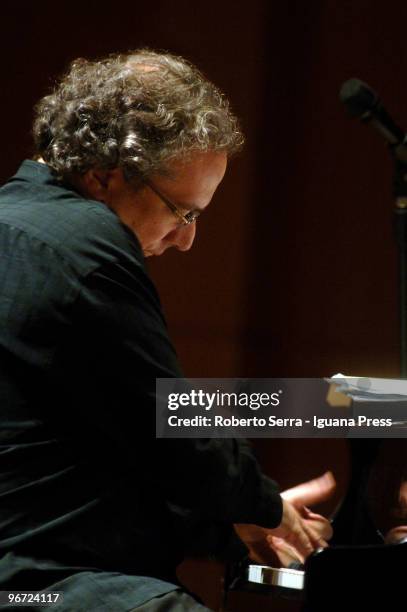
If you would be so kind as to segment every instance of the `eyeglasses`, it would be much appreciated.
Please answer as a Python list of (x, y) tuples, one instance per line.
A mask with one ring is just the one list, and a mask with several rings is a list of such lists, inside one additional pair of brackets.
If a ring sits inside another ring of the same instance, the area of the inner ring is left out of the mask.
[(181, 225), (188, 225), (194, 223), (199, 216), (201, 211), (196, 210), (183, 214), (175, 204), (174, 204), (166, 197), (149, 181), (145, 180), (144, 182), (163, 202), (172, 212), (177, 218), (180, 221)]

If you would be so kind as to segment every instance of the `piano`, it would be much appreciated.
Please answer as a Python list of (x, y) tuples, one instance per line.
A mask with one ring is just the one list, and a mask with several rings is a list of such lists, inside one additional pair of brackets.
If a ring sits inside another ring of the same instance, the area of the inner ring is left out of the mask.
[(229, 569), (225, 581), (225, 599), (223, 610), (234, 612), (228, 605), (230, 591), (244, 591), (263, 594), (270, 598), (270, 611), (284, 609), (277, 605), (278, 598), (294, 599), (298, 605), (283, 610), (300, 610), (304, 612), (320, 612), (364, 610), (368, 612), (379, 611), (407, 610), (407, 585), (404, 581), (407, 570), (407, 439), (374, 439), (348, 439), (351, 462), (351, 477), (346, 494), (339, 508), (331, 519), (335, 533), (328, 548), (317, 551), (307, 559), (305, 565), (286, 568), (270, 567), (255, 564), (249, 560)]

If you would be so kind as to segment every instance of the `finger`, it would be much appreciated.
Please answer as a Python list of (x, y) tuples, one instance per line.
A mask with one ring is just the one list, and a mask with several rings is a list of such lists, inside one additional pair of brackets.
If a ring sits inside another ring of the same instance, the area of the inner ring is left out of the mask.
[(304, 519), (319, 522), (329, 522), (329, 520), (324, 516), (318, 513), (311, 512), (308, 508), (304, 507), (303, 507), (298, 509), (299, 512)]
[(331, 471), (329, 471), (319, 477), (311, 480), (284, 491), (281, 495), (286, 500), (291, 502), (295, 507), (299, 507), (311, 505), (322, 502), (331, 496), (336, 486), (336, 482)]
[(327, 547), (328, 545), (324, 536), (321, 532), (315, 529), (314, 525), (310, 525), (307, 521), (304, 521), (303, 524), (304, 529), (314, 549)]
[(313, 512), (305, 507), (297, 509), (304, 522), (326, 540), (330, 540), (333, 535), (333, 531), (331, 523), (328, 519), (321, 515)]
[(314, 513), (311, 509), (306, 506), (301, 506), (303, 507), (299, 508), (298, 509), (303, 517), (308, 518), (316, 518), (321, 516), (323, 516), (317, 513)]
[(289, 544), (283, 539), (275, 536), (269, 535), (267, 538), (268, 543), (277, 555), (281, 563), (286, 566), (293, 562), (297, 562), (304, 563), (304, 558), (293, 546)]
[(328, 520), (321, 516), (317, 517), (319, 518), (304, 519), (305, 524), (312, 529), (321, 537), (325, 540), (330, 540), (333, 535), (333, 529), (331, 524)]
[(304, 562), (304, 557), (300, 554), (296, 548), (286, 542), (283, 538), (279, 538), (274, 536), (268, 536), (267, 540), (272, 548), (284, 565), (288, 565), (293, 562)]
[(308, 534), (308, 531), (305, 525), (300, 521), (298, 522), (287, 535), (284, 539), (291, 545), (304, 557), (308, 557), (313, 551), (315, 546), (312, 541)]
[(327, 472), (319, 477), (298, 485), (283, 492), (282, 497), (292, 503), (297, 507), (311, 505), (327, 499), (334, 491), (336, 484), (335, 480), (331, 472)]

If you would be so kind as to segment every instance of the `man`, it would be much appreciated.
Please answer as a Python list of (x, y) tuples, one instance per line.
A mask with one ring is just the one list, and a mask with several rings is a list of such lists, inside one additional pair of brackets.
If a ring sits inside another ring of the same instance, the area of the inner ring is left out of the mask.
[[(145, 256), (160, 255), (171, 246), (188, 251), (194, 240), (197, 217), (204, 212), (225, 173), (228, 157), (240, 148), (243, 137), (223, 95), (183, 58), (143, 50), (94, 62), (77, 60), (50, 95), (38, 102), (34, 124), (35, 160), (27, 160), (0, 192), (1, 291), (0, 312), (0, 406), (0, 584), (1, 590), (61, 591), (65, 599), (54, 608), (61, 611), (142, 610), (197, 610), (203, 608), (181, 589), (175, 577), (175, 567), (190, 549), (226, 555), (233, 535), (233, 523), (254, 557), (260, 558), (276, 536), (303, 557), (325, 542), (326, 525), (302, 509), (306, 496), (297, 505), (281, 498), (274, 483), (262, 474), (247, 444), (232, 440), (154, 440), (155, 378), (182, 376), (166, 327), (156, 292), (143, 263)], [(316, 500), (322, 497), (317, 486)]]

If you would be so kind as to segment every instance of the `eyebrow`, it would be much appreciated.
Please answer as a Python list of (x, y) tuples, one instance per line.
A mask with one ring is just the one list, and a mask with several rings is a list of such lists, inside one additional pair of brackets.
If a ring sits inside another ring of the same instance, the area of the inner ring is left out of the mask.
[(184, 208), (187, 212), (188, 213), (201, 213), (206, 209), (204, 208), (196, 208), (198, 207), (191, 208), (183, 204), (179, 204), (179, 207), (182, 211)]
[[(188, 212), (198, 212), (200, 213), (204, 211), (206, 207), (202, 208), (197, 207), (196, 204), (189, 204), (183, 203), (178, 200), (174, 200), (173, 203), (174, 204), (181, 209), (185, 209)], [(162, 194), (156, 190), (156, 192), (160, 195)]]
[(181, 210), (185, 210), (186, 214), (191, 213), (197, 213), (201, 214), (205, 209), (206, 207), (202, 208), (198, 208), (195, 204), (188, 205), (184, 203), (182, 203), (177, 200), (170, 200), (167, 195), (163, 194), (159, 189), (148, 180), (144, 180), (145, 184), (151, 188), (153, 192), (155, 192), (162, 200), (166, 201), (175, 206)]

